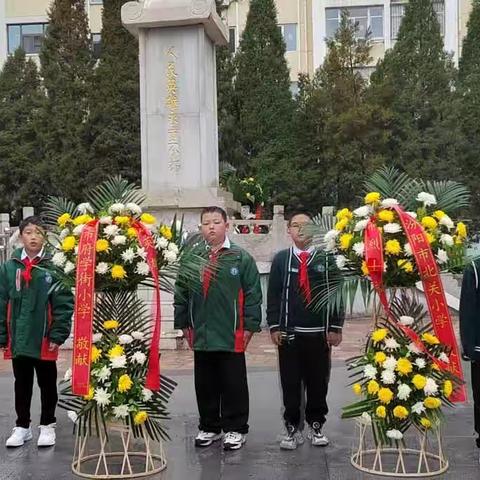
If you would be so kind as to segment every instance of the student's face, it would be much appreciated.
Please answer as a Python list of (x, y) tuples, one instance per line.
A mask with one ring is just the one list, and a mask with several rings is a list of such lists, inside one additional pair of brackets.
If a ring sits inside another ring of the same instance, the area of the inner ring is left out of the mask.
[(307, 246), (311, 241), (311, 235), (306, 231), (306, 227), (311, 223), (311, 219), (306, 215), (302, 214), (298, 214), (293, 217), (290, 221), (288, 228), (288, 233), (291, 237), (292, 241), (298, 246)]
[(44, 242), (44, 231), (41, 227), (32, 224), (28, 224), (24, 229), (20, 236), (21, 239), (25, 248), (28, 253), (38, 253), (42, 249)]
[(229, 225), (227, 222), (225, 222), (221, 214), (217, 212), (211, 213), (206, 213), (202, 216), (201, 231), (202, 234), (207, 243), (213, 246), (218, 246), (222, 244), (225, 240)]

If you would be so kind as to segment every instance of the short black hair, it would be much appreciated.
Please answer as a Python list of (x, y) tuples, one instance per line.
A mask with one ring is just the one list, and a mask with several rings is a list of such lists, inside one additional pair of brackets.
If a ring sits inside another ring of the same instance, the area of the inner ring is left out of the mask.
[(217, 206), (210, 206), (203, 208), (201, 214), (201, 221), (203, 220), (203, 216), (208, 213), (219, 213), (222, 217), (225, 223), (226, 221), (227, 223), (227, 215), (226, 211), (222, 208)]
[(313, 217), (311, 213), (306, 210), (302, 210), (298, 209), (300, 210), (295, 210), (290, 213), (287, 218), (288, 218), (288, 225), (290, 226), (292, 219), (296, 216), (300, 215), (304, 215), (308, 217), (312, 222), (313, 218)]
[(33, 215), (35, 216), (31, 216), (27, 217), (20, 222), (19, 227), (20, 234), (22, 234), (25, 229), (28, 225), (35, 225), (43, 229), (45, 228), (44, 223), (41, 217), (37, 216)]

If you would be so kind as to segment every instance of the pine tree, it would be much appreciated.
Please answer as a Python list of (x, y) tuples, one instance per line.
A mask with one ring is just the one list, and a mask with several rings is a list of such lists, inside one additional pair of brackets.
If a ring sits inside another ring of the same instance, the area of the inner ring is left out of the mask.
[(121, 7), (128, 0), (104, 0), (103, 6), (101, 44), (101, 56), (94, 74), (93, 87), (89, 94), (90, 114), (88, 129), (90, 153), (94, 167), (94, 177), (100, 179), (114, 172), (132, 181), (139, 181), (141, 174), (140, 130), (139, 68), (138, 63), (138, 40), (124, 28), (121, 22)]
[(41, 68), (40, 72), (47, 96), (40, 113), (40, 119), (38, 127), (43, 161), (41, 174), (39, 178), (44, 194), (54, 194), (76, 199), (82, 198), (82, 191), (87, 185), (86, 177), (90, 169), (85, 144), (85, 124), (88, 112), (87, 95), (90, 88), (93, 63), (89, 30), (84, 0), (56, 0), (52, 3), (49, 13), (49, 23), (40, 54)]
[(379, 103), (390, 107), (393, 113), (391, 135), (389, 145), (389, 156), (392, 162), (415, 177), (438, 179), (447, 178), (458, 178), (462, 152), (461, 148), (463, 142), (458, 119), (458, 104), (453, 89), (455, 71), (450, 58), (444, 51), (440, 28), (431, 0), (412, 0), (407, 4), (405, 13), (394, 48), (386, 53), (372, 77), (372, 95)]
[(40, 79), (36, 65), (32, 59), (26, 60), (25, 52), (19, 48), (14, 54), (8, 57), (0, 74), (0, 102), (2, 106), (0, 110), (0, 156), (2, 168), (0, 170), (0, 212), (17, 213), (21, 207), (30, 205), (38, 208), (40, 193), (36, 173), (40, 162), (35, 127), (35, 117), (39, 107), (44, 99), (40, 83)]

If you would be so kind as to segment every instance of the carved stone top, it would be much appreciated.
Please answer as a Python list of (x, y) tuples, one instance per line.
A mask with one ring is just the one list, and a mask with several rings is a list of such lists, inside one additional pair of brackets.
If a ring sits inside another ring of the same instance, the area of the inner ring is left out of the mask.
[(140, 29), (145, 29), (163, 27), (186, 26), (203, 24), (207, 34), (214, 43), (218, 45), (226, 45), (228, 37), (226, 28), (216, 11), (215, 0), (146, 0), (142, 1), (131, 1), (124, 4), (121, 10), (122, 23), (132, 34), (137, 35)]

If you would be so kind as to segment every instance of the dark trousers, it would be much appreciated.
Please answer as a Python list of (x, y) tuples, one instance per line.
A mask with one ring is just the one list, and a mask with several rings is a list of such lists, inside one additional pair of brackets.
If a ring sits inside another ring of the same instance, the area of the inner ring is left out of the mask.
[(36, 373), (38, 386), (39, 386), (41, 395), (41, 412), (40, 425), (48, 425), (56, 422), (55, 411), (58, 399), (57, 390), (57, 370), (55, 361), (48, 361), (35, 359), (27, 357), (17, 357), (12, 360), (13, 370), (15, 381), (14, 385), (15, 397), (15, 408), (17, 416), (16, 426), (26, 428), (30, 426), (30, 411), (34, 379), (34, 372)]
[(471, 375), (472, 385), (474, 404), (474, 427), (478, 437), (476, 441), (478, 447), (480, 448), (480, 361), (471, 361)]
[(330, 350), (325, 338), (324, 334), (306, 334), (304, 335), (296, 335), (294, 339), (289, 341), (285, 340), (279, 348), (279, 363), (281, 383), (283, 392), (284, 416), (285, 423), (295, 427), (299, 426), (302, 415), (301, 407), (304, 390), (306, 394), (305, 421), (311, 425), (318, 423), (320, 428), (325, 422), (328, 408), (326, 399), (330, 374)]
[(228, 432), (237, 432), (245, 434), (248, 432), (249, 399), (245, 358), (244, 353), (224, 352), (214, 352), (194, 351), (194, 362), (195, 386), (198, 407), (200, 418), (199, 429), (208, 432), (220, 433), (221, 431)]

